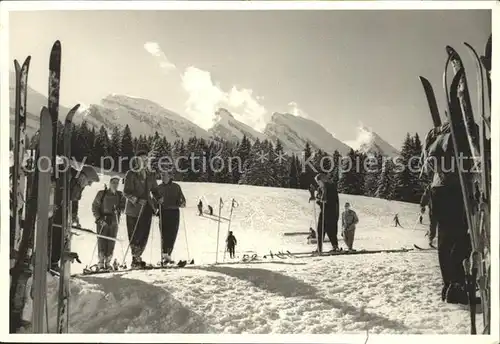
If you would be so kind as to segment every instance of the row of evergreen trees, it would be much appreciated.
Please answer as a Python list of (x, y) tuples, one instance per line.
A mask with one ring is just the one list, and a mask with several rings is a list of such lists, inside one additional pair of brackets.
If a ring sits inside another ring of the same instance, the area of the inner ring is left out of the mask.
[[(128, 125), (121, 130), (114, 128), (110, 134), (104, 126), (97, 130), (85, 122), (73, 125), (72, 146), (72, 154), (76, 160), (108, 170), (124, 173), (131, 167), (130, 162), (137, 151), (144, 150), (150, 152), (152, 164), (154, 168), (175, 166), (175, 177), (177, 181), (230, 183), (274, 187), (307, 189), (314, 181), (314, 176), (319, 172), (328, 173), (341, 193), (359, 195), (411, 202), (418, 202), (428, 181), (419, 177), (419, 158), (423, 149), (418, 133), (412, 136), (408, 133), (403, 143), (400, 157), (393, 159), (386, 158), (378, 154), (368, 156), (362, 152), (351, 150), (344, 158), (338, 151), (328, 152), (320, 150), (313, 151), (310, 145), (306, 144), (304, 151), (297, 154), (285, 154), (281, 142), (257, 141), (252, 143), (245, 137), (239, 142), (213, 141), (192, 137), (188, 141), (180, 140), (169, 142), (157, 133), (155, 135), (134, 137)], [(62, 135), (59, 135), (58, 154), (62, 153)]]

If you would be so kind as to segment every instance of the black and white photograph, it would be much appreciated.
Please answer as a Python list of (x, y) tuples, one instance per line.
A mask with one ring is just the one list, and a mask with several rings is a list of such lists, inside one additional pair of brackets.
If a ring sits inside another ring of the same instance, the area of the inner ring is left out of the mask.
[[(498, 162), (498, 97), (492, 97), (492, 39), (498, 8), (494, 1), (426, 2), (387, 2), (378, 9), (374, 1), (334, 6), (333, 2), (234, 2), (230, 6), (180, 2), (106, 2), (105, 6), (89, 3), (40, 2), (31, 5), (2, 4), (1, 76), (2, 146), (2, 256), (5, 291), (9, 290), (9, 339), (19, 334), (163, 334), (161, 341), (171, 341), (167, 334), (242, 335), (224, 340), (244, 341), (247, 335), (302, 335), (311, 342), (365, 343), (380, 335), (482, 335), (466, 339), (491, 344), (499, 339)], [(357, 340), (339, 341), (344, 334)], [(7, 192), (10, 217), (7, 221)]]

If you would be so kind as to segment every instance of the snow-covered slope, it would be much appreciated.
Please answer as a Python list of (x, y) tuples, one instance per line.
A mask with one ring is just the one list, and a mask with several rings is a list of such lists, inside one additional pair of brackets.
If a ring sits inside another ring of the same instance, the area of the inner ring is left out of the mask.
[(213, 127), (209, 129), (209, 133), (215, 138), (217, 138), (229, 141), (238, 141), (242, 139), (244, 135), (252, 142), (254, 142), (258, 139), (261, 140), (265, 139), (265, 136), (247, 125), (235, 119), (233, 115), (227, 110), (223, 108), (219, 108), (216, 112)]
[[(70, 320), (70, 333), (228, 333), (263, 334), (267, 333), (342, 334), (360, 334), (362, 338), (342, 342), (363, 342), (366, 333), (467, 334), (469, 330), (469, 315), (466, 308), (442, 303), (439, 298), (441, 283), (437, 254), (433, 251), (307, 258), (262, 258), (271, 251), (312, 251), (315, 246), (306, 244), (305, 236), (284, 236), (285, 232), (303, 232), (315, 224), (308, 191), (221, 184), (180, 183), (187, 200), (187, 207), (182, 212), (179, 232), (173, 255), (174, 259), (194, 258), (197, 265), (175, 270), (157, 270), (126, 272), (71, 279)], [(425, 245), (426, 225), (415, 224), (419, 205), (350, 195), (340, 195), (340, 204), (349, 201), (358, 214), (360, 221), (356, 230), (355, 249), (412, 247), (413, 243)], [(221, 222), (218, 258), (220, 264), (215, 265), (218, 221), (198, 216), (196, 207), (199, 197), (216, 209), (220, 196), (224, 201), (222, 217), (229, 217), (231, 198), (235, 197), (240, 206), (234, 210), (231, 228), (238, 241), (236, 255), (257, 253), (262, 259), (254, 263), (236, 264), (224, 255), (224, 244), (228, 223)], [(83, 234), (73, 238), (72, 249), (79, 254), (83, 264), (73, 263), (72, 272), (79, 272), (85, 266), (96, 262), (96, 257), (91, 258), (96, 238)], [(103, 183), (84, 190), (79, 210), (81, 224), (92, 229), (95, 224), (90, 208), (95, 195)], [(156, 263), (160, 257), (159, 219), (154, 216), (148, 244), (142, 259)], [(56, 316), (56, 279), (49, 277), (48, 290), (49, 319), (53, 332)], [(126, 242), (116, 244), (115, 257), (122, 262)], [(127, 239), (125, 220), (119, 226), (118, 238)], [(397, 212), (404, 228), (393, 228), (392, 219)], [(28, 305), (24, 317), (29, 320), (31, 309)], [(108, 182), (108, 177), (102, 176), (102, 182)], [(478, 316), (478, 327), (483, 322)], [(130, 265), (130, 253), (126, 258)]]
[(361, 126), (357, 128), (357, 135), (356, 140), (345, 142), (350, 146), (356, 150), (358, 150), (368, 154), (373, 153), (379, 153), (385, 156), (394, 157), (399, 155), (399, 151), (384, 140), (376, 133), (368, 128)]
[(195, 136), (207, 139), (209, 137), (208, 132), (204, 130), (180, 115), (164, 108), (158, 104), (147, 99), (139, 98), (124, 95), (112, 94), (102, 99), (99, 105), (93, 104), (77, 118), (75, 120), (84, 120), (93, 125), (99, 127), (103, 125), (108, 128), (116, 126), (122, 128), (128, 124), (134, 136), (145, 135), (153, 135), (156, 131), (161, 135), (166, 137), (168, 141), (173, 141), (181, 138), (185, 140)]
[(336, 138), (319, 124), (311, 120), (299, 116), (295, 116), (290, 114), (274, 113), (271, 118), (263, 133), (274, 142), (278, 139), (283, 143), (284, 150), (288, 152), (302, 152), (307, 142), (309, 142), (313, 149), (321, 149), (330, 154), (337, 150), (343, 155), (347, 154), (351, 148)]

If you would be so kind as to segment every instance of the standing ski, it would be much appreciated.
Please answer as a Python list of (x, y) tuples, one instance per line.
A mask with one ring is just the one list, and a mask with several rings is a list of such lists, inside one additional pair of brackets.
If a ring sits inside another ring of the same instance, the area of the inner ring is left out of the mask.
[(15, 111), (15, 125), (14, 140), (12, 186), (12, 213), (14, 222), (13, 231), (11, 230), (10, 244), (11, 254), (11, 259), (17, 259), (12, 253), (18, 249), (19, 240), (21, 237), (21, 229), (22, 231), (21, 220), (24, 206), (25, 192), (25, 182), (24, 159), (25, 155), (26, 119), (27, 86), (29, 67), (31, 58), (29, 55), (21, 67), (18, 61), (14, 60), (16, 80)]
[[(471, 241), (472, 246), (471, 267), (466, 266), (466, 274), (469, 280), (469, 296), (472, 300), (475, 295), (475, 288), (470, 287), (470, 283), (476, 283), (476, 274), (479, 281), (480, 293), (485, 327), (485, 331), (489, 331), (490, 302), (488, 286), (486, 285), (487, 277), (484, 258), (485, 246), (485, 238), (482, 234), (489, 228), (486, 224), (485, 212), (481, 209), (486, 203), (481, 200), (481, 192), (478, 187), (480, 175), (488, 172), (481, 166), (482, 172), (478, 173), (475, 167), (467, 161), (465, 166), (459, 170), (459, 175)], [(449, 59), (453, 60), (456, 73), (450, 88), (450, 96), (447, 93), (450, 125), (456, 161), (461, 161), (459, 155), (463, 153), (467, 157), (477, 158), (477, 136), (470, 134), (477, 131), (477, 126), (473, 119), (468, 98), (468, 92), (462, 89), (465, 83), (465, 74), (462, 64), (457, 63), (460, 59), (454, 50), (448, 49)], [(473, 303), (470, 308), (471, 314), (471, 333), (476, 335), (475, 320), (475, 308)], [(488, 237), (490, 233), (485, 233)]]
[(40, 169), (38, 175), (38, 202), (40, 202), (38, 209), (38, 218), (36, 232), (36, 240), (35, 244), (36, 252), (34, 256), (35, 263), (34, 263), (33, 286), (34, 291), (32, 316), (33, 318), (33, 333), (44, 333), (44, 325), (46, 301), (46, 294), (47, 270), (48, 258), (46, 253), (48, 248), (48, 224), (50, 199), (51, 177), (52, 135), (51, 115), (47, 108), (43, 107), (40, 119)]
[(422, 84), (427, 100), (434, 126), (437, 127), (441, 125), (441, 120), (433, 88), (429, 81), (424, 77), (420, 76), (419, 78)]
[(48, 108), (50, 112), (52, 120), (53, 133), (52, 144), (53, 149), (52, 158), (53, 173), (56, 173), (56, 165), (57, 163), (56, 158), (58, 150), (57, 144), (58, 132), (59, 101), (60, 85), (61, 54), (61, 44), (59, 40), (54, 42), (51, 50), (49, 62), (49, 76), (48, 99)]
[(72, 206), (70, 201), (71, 155), (71, 144), (72, 124), (73, 118), (80, 105), (76, 104), (68, 113), (65, 121), (63, 133), (64, 137), (63, 142), (64, 158), (64, 171), (62, 176), (63, 192), (62, 235), (62, 240), (61, 245), (62, 250), (61, 263), (61, 277), (59, 283), (59, 295), (57, 321), (57, 333), (67, 333), (69, 328), (69, 308), (70, 286), (69, 287), (71, 272), (70, 274), (71, 261), (79, 258), (71, 252), (71, 244)]

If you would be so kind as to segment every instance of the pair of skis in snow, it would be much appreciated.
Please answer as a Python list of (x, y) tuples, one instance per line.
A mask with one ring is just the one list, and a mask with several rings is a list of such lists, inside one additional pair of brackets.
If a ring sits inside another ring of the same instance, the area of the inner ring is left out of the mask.
[[(457, 162), (461, 161), (461, 155), (472, 160), (467, 160), (464, 165), (460, 164), (458, 174), (462, 191), (463, 200), (472, 248), (472, 253), (469, 259), (464, 262), (470, 304), (471, 334), (477, 334), (475, 307), (474, 301), (476, 292), (476, 284), (479, 285), (480, 295), (483, 312), (484, 334), (490, 334), (490, 302), (491, 292), (490, 271), (491, 267), (490, 246), (490, 155), (490, 143), (487, 137), (487, 131), (491, 132), (491, 58), (492, 36), (490, 35), (486, 45), (484, 55), (480, 56), (471, 45), (464, 43), (476, 64), (478, 108), (478, 125), (474, 117), (463, 62), (456, 50), (449, 46), (446, 47), (447, 57), (443, 78), (443, 86), (446, 96), (448, 127), (442, 124), (433, 89), (429, 81), (423, 77), (420, 77), (428, 103), (435, 130), (439, 132), (450, 131), (452, 140), (454, 156)], [(489, 95), (490, 116), (485, 115), (485, 93)], [(448, 68), (451, 64), (454, 76), (450, 85), (448, 85)]]
[[(129, 268), (125, 266), (116, 266), (112, 269), (99, 269), (96, 264), (89, 267), (84, 268), (83, 272), (71, 275), (71, 277), (82, 277), (86, 276), (103, 274), (118, 273), (123, 273), (135, 271), (153, 270), (176, 269), (183, 268), (194, 265), (194, 259), (189, 262), (185, 260), (180, 260), (176, 263), (172, 262), (166, 265), (163, 265), (160, 263), (155, 264), (157, 265), (147, 264), (143, 267), (139, 267)], [(52, 272), (53, 275), (58, 276), (60, 275), (56, 272)]]

